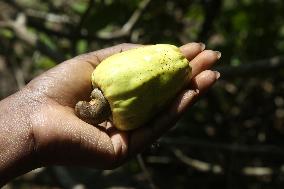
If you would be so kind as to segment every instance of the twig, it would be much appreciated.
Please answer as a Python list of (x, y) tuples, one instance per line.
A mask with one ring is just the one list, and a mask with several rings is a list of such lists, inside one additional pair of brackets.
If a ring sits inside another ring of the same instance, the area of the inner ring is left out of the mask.
[(29, 17), (39, 18), (49, 22), (64, 24), (68, 23), (69, 24), (71, 23), (71, 19), (66, 15), (60, 15), (48, 12), (45, 12), (33, 9), (25, 9), (25, 14)]
[(277, 56), (270, 58), (248, 63), (243, 63), (238, 66), (221, 66), (216, 68), (221, 74), (223, 79), (235, 78), (240, 77), (247, 76), (251, 76), (251, 75), (255, 76), (259, 74), (261, 77), (264, 74), (272, 73), (273, 71), (277, 71), (283, 69), (284, 69), (284, 56)]
[(146, 162), (151, 163), (166, 164), (173, 162), (171, 161), (173, 160), (169, 157), (165, 156), (147, 156), (146, 158)]
[(86, 19), (90, 13), (92, 9), (94, 4), (94, 0), (89, 0), (88, 5), (86, 10), (81, 17), (80, 21), (79, 21), (77, 26), (76, 29), (76, 33), (81, 33), (81, 30), (84, 24)]
[(36, 18), (44, 20), (49, 22), (58, 23), (62, 23), (66, 24), (66, 23), (70, 24), (73, 20), (68, 16), (64, 14), (57, 14), (50, 12), (44, 12), (44, 11), (26, 7), (22, 7), (21, 3), (16, 1), (17, 0), (8, 0), (10, 1), (5, 1), (6, 4), (12, 7), (18, 12), (20, 12), (24, 13), (27, 17), (28, 18)]
[[(133, 13), (125, 24), (119, 30), (111, 32), (105, 32), (93, 34), (84, 33), (80, 32), (68, 32), (57, 31), (38, 24), (38, 23), (31, 21), (30, 20), (29, 25), (49, 34), (55, 35), (60, 37), (64, 37), (68, 38), (77, 39), (99, 40), (106, 41), (122, 38), (130, 34), (133, 28), (138, 21), (144, 11), (149, 4), (151, 0), (144, 0), (139, 3), (138, 7)], [(79, 22), (78, 26), (76, 27), (76, 31), (77, 31), (82, 28), (83, 24), (91, 9), (93, 5), (93, 0), (90, 0), (89, 3), (88, 7), (86, 11)], [(34, 11), (30, 11), (29, 13), (29, 17), (37, 15), (38, 18), (43, 18), (43, 13), (42, 15), (38, 14), (30, 14), (32, 13), (30, 12), (35, 13)], [(69, 21), (71, 19), (63, 17), (65, 22)], [(21, 10), (21, 8), (17, 5), (17, 9)], [(57, 17), (62, 19), (62, 18), (57, 15)], [(56, 14), (48, 13), (54, 15)]]
[(141, 154), (138, 154), (137, 156), (137, 160), (148, 182), (151, 189), (158, 189), (158, 188), (154, 183), (152, 178), (145, 164)]
[(79, 39), (92, 40), (102, 41), (105, 42), (113, 40), (113, 38), (105, 38), (101, 37), (96, 34), (84, 33), (86, 32), (77, 33), (64, 31), (52, 29), (31, 20), (30, 19), (29, 23), (28, 23), (30, 27), (32, 27), (41, 32), (58, 37), (63, 37), (68, 39), (77, 40)]
[(275, 170), (274, 172), (273, 169), (269, 167), (245, 167), (242, 169), (242, 173), (245, 175), (250, 176), (269, 176), (273, 174), (274, 174)]
[(202, 172), (212, 172), (216, 174), (220, 174), (223, 173), (223, 169), (220, 165), (208, 163), (206, 162), (191, 158), (192, 157), (187, 156), (180, 150), (175, 148), (175, 149), (172, 150), (174, 154), (179, 160), (195, 169)]
[(6, 184), (6, 185), (1, 188), (3, 189), (12, 189), (13, 187), (11, 183), (10, 183)]
[(205, 18), (203, 23), (202, 24), (201, 30), (198, 36), (198, 41), (207, 41), (209, 35), (212, 29), (212, 27), (215, 22), (214, 22), (220, 12), (222, 5), (222, 1), (220, 0), (205, 0), (207, 1), (203, 1), (203, 5), (205, 13)]
[(213, 142), (201, 140), (194, 139), (186, 137), (181, 137), (177, 139), (173, 139), (166, 137), (165, 137), (160, 140), (160, 144), (163, 144), (175, 146), (189, 146), (197, 148), (210, 149), (225, 151), (231, 152), (234, 151), (240, 153), (256, 154), (261, 155), (261, 154), (273, 156), (284, 156), (284, 150), (281, 148), (276, 146), (268, 145), (239, 145), (223, 143)]
[[(211, 172), (214, 174), (225, 174), (224, 169), (221, 165), (213, 163), (210, 163), (192, 158), (187, 155), (184, 154), (181, 150), (177, 149), (173, 149), (173, 152), (176, 157), (182, 162), (198, 171), (203, 172)], [(283, 167), (284, 165), (281, 165), (279, 169), (278, 168), (276, 169), (271, 167), (253, 166), (246, 166), (236, 171), (242, 174), (242, 175), (256, 177), (271, 176), (271, 175), (284, 172)]]
[(37, 37), (32, 33), (27, 31), (27, 28), (25, 27), (26, 21), (26, 17), (23, 13), (19, 13), (15, 21), (8, 19), (8, 18), (3, 21), (0, 22), (0, 26), (3, 27), (11, 28), (15, 33), (16, 36), (20, 39), (24, 41), (28, 44), (32, 46), (35, 46), (37, 39)]
[[(81, 35), (83, 26), (85, 21), (92, 9), (93, 8), (94, 0), (89, 0), (87, 8), (81, 17), (81, 18), (76, 27), (75, 28), (74, 32), (72, 32), (76, 35)], [(76, 39), (72, 41), (72, 54), (75, 56), (77, 54), (76, 49), (78, 43), (78, 39), (80, 38), (76, 38)]]
[(15, 36), (24, 42), (33, 47), (37, 49), (44, 54), (48, 56), (54, 60), (58, 62), (64, 61), (66, 59), (65, 58), (62, 54), (58, 52), (53, 50), (39, 40), (35, 33), (29, 32), (26, 26), (26, 15), (23, 13), (19, 13), (15, 21), (8, 19), (5, 20), (0, 22), (0, 27), (6, 27), (12, 29), (14, 32)]
[(128, 20), (122, 27), (120, 30), (112, 32), (104, 33), (100, 33), (99, 32), (98, 37), (104, 39), (109, 39), (120, 38), (129, 35), (134, 26), (137, 22), (146, 8), (149, 4), (151, 0), (144, 0), (140, 2), (137, 9), (136, 9)]
[(151, 0), (144, 0), (143, 2), (142, 0), (138, 6), (138, 9), (134, 12), (130, 18), (124, 25), (121, 30), (125, 32), (126, 33), (130, 32), (131, 30), (137, 22), (141, 16), (143, 12), (149, 4)]

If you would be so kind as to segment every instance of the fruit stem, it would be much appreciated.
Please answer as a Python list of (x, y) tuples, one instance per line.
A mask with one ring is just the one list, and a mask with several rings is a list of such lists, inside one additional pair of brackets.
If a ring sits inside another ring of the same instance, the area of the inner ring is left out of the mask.
[(88, 101), (80, 101), (76, 104), (75, 109), (76, 114), (85, 121), (91, 124), (98, 124), (103, 122), (109, 119), (111, 115), (111, 110), (109, 104), (102, 93), (98, 88), (95, 88), (92, 92), (90, 98), (91, 96), (91, 101), (87, 102)]

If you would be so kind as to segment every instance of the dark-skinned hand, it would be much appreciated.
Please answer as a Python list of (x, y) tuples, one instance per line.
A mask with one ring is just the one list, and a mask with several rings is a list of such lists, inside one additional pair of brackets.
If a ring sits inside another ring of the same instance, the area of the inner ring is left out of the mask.
[(4, 184), (14, 177), (38, 167), (53, 165), (77, 165), (103, 169), (113, 168), (120, 165), (130, 157), (140, 152), (174, 126), (179, 117), (207, 90), (212, 86), (219, 77), (219, 73), (209, 70), (214, 63), (220, 58), (221, 54), (218, 52), (210, 50), (204, 50), (204, 45), (199, 43), (190, 43), (180, 47), (181, 50), (189, 61), (192, 68), (192, 79), (187, 88), (180, 93), (167, 109), (162, 112), (144, 126), (138, 129), (128, 132), (116, 130), (110, 122), (99, 125), (91, 125), (83, 121), (76, 116), (74, 110), (75, 103), (81, 100), (87, 100), (92, 89), (90, 78), (91, 73), (102, 60), (113, 54), (133, 48), (137, 47), (140, 45), (128, 44), (123, 44), (79, 56), (64, 62), (35, 78), (21, 90), (5, 99), (0, 102), (0, 185)]

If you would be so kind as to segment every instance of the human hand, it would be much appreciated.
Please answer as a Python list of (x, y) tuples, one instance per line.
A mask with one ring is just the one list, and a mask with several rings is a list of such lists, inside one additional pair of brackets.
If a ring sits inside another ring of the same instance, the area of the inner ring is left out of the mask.
[[(219, 77), (219, 73), (208, 70), (220, 57), (220, 53), (209, 50), (204, 50), (202, 45), (198, 43), (190, 43), (180, 48), (192, 66), (192, 79), (187, 89), (181, 92), (168, 109), (161, 113), (144, 127), (131, 131), (119, 131), (109, 122), (99, 125), (94, 126), (87, 123), (78, 118), (75, 114), (74, 109), (75, 104), (80, 100), (87, 100), (92, 89), (91, 87), (90, 76), (95, 67), (104, 59), (111, 55), (128, 49), (137, 47), (139, 45), (128, 44), (124, 44), (79, 56), (60, 64), (31, 81), (24, 89), (1, 102), (7, 115), (9, 116), (0, 115), (0, 125), (7, 123), (9, 119), (14, 121), (13, 124), (14, 138), (19, 141), (17, 146), (18, 150), (14, 154), (18, 153), (16, 161), (11, 161), (10, 166), (6, 166), (12, 170), (16, 170), (15, 165), (21, 165), (22, 169), (20, 172), (24, 172), (36, 167), (52, 165), (58, 164), (63, 165), (79, 165), (97, 168), (112, 168), (119, 165), (133, 155), (141, 151), (147, 146), (152, 143), (173, 126), (186, 109), (191, 106), (196, 99), (209, 88), (210, 88)], [(3, 173), (0, 165), (0, 178)], [(20, 174), (11, 171), (11, 175)], [(8, 146), (11, 143), (6, 142)]]

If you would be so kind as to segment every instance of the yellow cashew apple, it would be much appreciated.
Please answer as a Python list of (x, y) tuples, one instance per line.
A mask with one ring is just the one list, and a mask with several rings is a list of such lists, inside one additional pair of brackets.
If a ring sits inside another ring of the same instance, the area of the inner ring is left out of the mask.
[(94, 90), (92, 93), (90, 102), (86, 102), (82, 101), (78, 102), (75, 109), (79, 116), (92, 122), (97, 124), (106, 120), (112, 120), (116, 128), (120, 130), (131, 130), (139, 127), (146, 123), (165, 107), (189, 81), (191, 76), (191, 68), (188, 61), (176, 46), (167, 44), (156, 44), (137, 48), (122, 52), (111, 56), (102, 61), (95, 69), (92, 74), (91, 79)]

